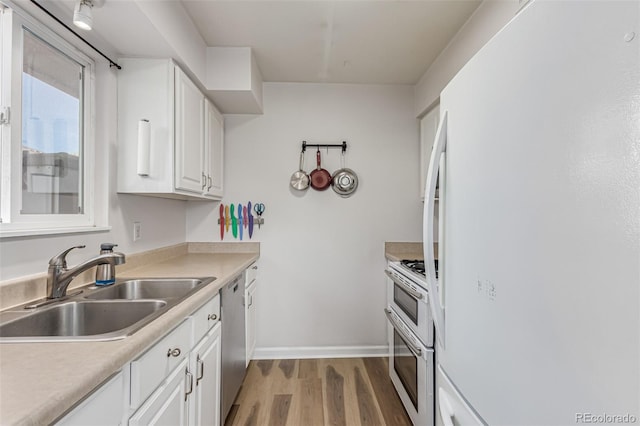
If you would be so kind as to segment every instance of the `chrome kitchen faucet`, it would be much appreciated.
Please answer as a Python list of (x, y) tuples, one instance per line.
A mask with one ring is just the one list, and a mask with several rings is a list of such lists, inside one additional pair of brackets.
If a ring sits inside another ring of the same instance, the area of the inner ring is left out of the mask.
[(58, 299), (64, 297), (67, 289), (71, 281), (80, 274), (92, 267), (103, 264), (118, 265), (125, 263), (125, 256), (123, 253), (113, 252), (106, 254), (102, 254), (94, 258), (88, 260), (70, 269), (67, 269), (66, 257), (69, 252), (76, 248), (85, 248), (85, 245), (71, 247), (50, 259), (48, 268), (47, 289), (48, 299)]

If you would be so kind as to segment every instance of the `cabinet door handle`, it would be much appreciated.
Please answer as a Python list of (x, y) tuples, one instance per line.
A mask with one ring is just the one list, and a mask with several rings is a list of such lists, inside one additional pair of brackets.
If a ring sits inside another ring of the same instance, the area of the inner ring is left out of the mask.
[[(188, 397), (193, 391), (193, 376), (186, 368), (186, 377), (188, 380), (188, 391), (185, 392), (185, 401), (187, 401)], [(187, 389), (187, 387), (184, 388)]]
[(212, 320), (214, 321), (218, 319), (218, 316), (215, 314), (209, 314), (207, 318), (208, 320)]
[(212, 179), (210, 175), (207, 176), (208, 182), (207, 190), (210, 190), (212, 186)]
[(167, 357), (179, 357), (181, 353), (181, 350), (178, 348), (173, 349), (169, 348), (167, 353)]
[(204, 190), (207, 185), (207, 177), (203, 171), (202, 173), (202, 190)]
[(196, 386), (198, 386), (201, 379), (203, 378), (204, 374), (204, 363), (198, 354), (197, 359), (197, 366), (199, 373), (198, 371), (198, 376), (196, 380)]

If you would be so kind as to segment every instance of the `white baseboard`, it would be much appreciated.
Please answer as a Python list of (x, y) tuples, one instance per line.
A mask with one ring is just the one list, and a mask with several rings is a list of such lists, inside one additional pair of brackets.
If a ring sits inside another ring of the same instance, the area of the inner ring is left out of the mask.
[(259, 360), (268, 359), (298, 359), (321, 358), (344, 358), (367, 357), (383, 357), (389, 355), (389, 349), (387, 345), (382, 345), (378, 346), (332, 346), (310, 347), (256, 347), (254, 354), (253, 359)]

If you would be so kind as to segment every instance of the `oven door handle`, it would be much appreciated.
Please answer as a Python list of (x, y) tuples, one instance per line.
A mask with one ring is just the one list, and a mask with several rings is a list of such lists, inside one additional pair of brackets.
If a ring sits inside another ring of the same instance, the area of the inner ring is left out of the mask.
[(408, 294), (414, 298), (414, 299), (419, 300), (423, 299), (423, 295), (420, 293), (411, 288), (411, 287), (400, 281), (396, 280), (395, 276), (389, 271), (390, 270), (385, 269), (385, 274), (397, 285), (403, 288)]
[(397, 323), (393, 317), (390, 309), (384, 308), (385, 314), (390, 322), (394, 328), (400, 335), (409, 348), (414, 354), (416, 356), (420, 358), (422, 357), (422, 349), (411, 342), (411, 339)]

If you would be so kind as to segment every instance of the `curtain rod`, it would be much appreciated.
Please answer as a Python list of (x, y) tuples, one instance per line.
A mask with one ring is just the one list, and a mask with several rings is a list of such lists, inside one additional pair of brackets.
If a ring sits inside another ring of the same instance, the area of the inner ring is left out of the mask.
[(122, 67), (108, 57), (96, 47), (81, 36), (41, 5), (35, 0), (31, 0), (31, 2), (53, 19), (60, 24), (94, 50), (98, 53), (103, 57), (109, 61), (109, 67), (115, 66), (119, 71)]

